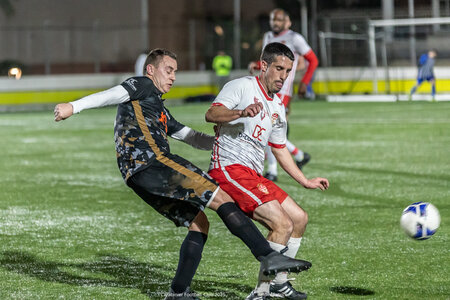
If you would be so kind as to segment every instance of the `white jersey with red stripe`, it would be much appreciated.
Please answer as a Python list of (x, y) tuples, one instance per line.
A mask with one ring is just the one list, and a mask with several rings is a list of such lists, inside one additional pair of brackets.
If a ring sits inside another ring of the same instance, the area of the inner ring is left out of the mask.
[(213, 148), (211, 159), (210, 169), (221, 168), (229, 165), (240, 164), (248, 167), (260, 174), (263, 172), (265, 155), (264, 149), (268, 144), (273, 147), (285, 148), (287, 127), (285, 109), (277, 94), (271, 99), (264, 89), (258, 77), (252, 76), (246, 76), (229, 82), (225, 85), (216, 98), (212, 105), (222, 105), (231, 110), (243, 110), (249, 105), (260, 102), (263, 104), (263, 108), (259, 114), (254, 117), (245, 117), (226, 123), (219, 124), (217, 129), (215, 142)]
[(263, 39), (263, 48), (270, 43), (276, 42), (284, 44), (294, 53), (295, 59), (292, 69), (282, 88), (278, 94), (292, 96), (293, 88), (293, 84), (299, 55), (303, 56), (309, 52), (311, 48), (302, 35), (298, 33), (291, 30), (286, 30), (277, 35), (276, 37), (272, 31), (270, 31), (265, 33)]

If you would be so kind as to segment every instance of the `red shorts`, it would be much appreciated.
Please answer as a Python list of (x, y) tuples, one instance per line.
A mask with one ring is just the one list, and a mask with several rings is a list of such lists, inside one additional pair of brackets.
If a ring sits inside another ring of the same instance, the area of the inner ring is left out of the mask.
[(250, 168), (237, 164), (226, 166), (224, 169), (216, 168), (209, 171), (209, 175), (219, 183), (220, 188), (230, 195), (243, 212), (252, 217), (255, 209), (262, 204), (276, 199), (281, 204), (287, 197), (289, 195), (274, 183), (260, 175)]

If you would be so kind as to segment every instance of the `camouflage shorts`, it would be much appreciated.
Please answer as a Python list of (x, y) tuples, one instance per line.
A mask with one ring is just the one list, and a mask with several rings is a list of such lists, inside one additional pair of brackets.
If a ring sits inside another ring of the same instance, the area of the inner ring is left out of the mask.
[(215, 190), (218, 188), (218, 184), (206, 173), (188, 161), (178, 156), (171, 154), (165, 155), (165, 160), (153, 162), (150, 166), (134, 175), (128, 179), (127, 184), (147, 203), (162, 215), (175, 223), (176, 226), (183, 226), (188, 227), (199, 212), (203, 210), (211, 199)]

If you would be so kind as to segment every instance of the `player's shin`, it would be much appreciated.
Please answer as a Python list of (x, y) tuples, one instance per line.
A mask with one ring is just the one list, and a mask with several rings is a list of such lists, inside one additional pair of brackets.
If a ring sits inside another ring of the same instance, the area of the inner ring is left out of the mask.
[(175, 277), (173, 279), (171, 286), (172, 291), (176, 293), (181, 293), (185, 292), (190, 285), (201, 259), (204, 245), (207, 239), (207, 235), (203, 233), (195, 231), (189, 231), (181, 246), (180, 251), (180, 256), (178, 266)]
[[(258, 282), (255, 291), (258, 294), (264, 294), (269, 293), (270, 286), (270, 282), (273, 278), (273, 276), (268, 276), (264, 275), (263, 270), (263, 264), (261, 263), (260, 269), (258, 277)], [(271, 248), (276, 251), (282, 253), (284, 253), (287, 249), (285, 245), (280, 244), (270, 241), (268, 241)], [(287, 272), (278, 272), (276, 276), (280, 274), (286, 273), (287, 275)]]
[[(283, 254), (291, 258), (295, 258), (299, 250), (302, 238), (295, 238), (291, 237), (288, 241), (287, 245), (287, 249)], [(285, 283), (288, 279), (288, 272), (279, 272), (273, 280), (274, 283), (279, 284)]]
[(232, 234), (238, 237), (245, 243), (252, 253), (257, 259), (263, 256), (270, 254), (272, 250), (264, 237), (252, 221), (247, 217), (243, 213), (236, 205), (234, 202), (226, 202), (220, 206), (217, 210), (219, 216)]

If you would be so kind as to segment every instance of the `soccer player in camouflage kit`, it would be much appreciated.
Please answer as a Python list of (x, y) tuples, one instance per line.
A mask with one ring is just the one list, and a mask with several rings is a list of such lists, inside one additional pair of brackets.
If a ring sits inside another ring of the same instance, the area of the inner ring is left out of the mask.
[[(190, 285), (201, 258), (209, 227), (209, 223), (203, 211), (206, 206), (216, 211), (227, 227), (232, 233), (242, 239), (257, 259), (263, 263), (267, 274), (273, 274), (284, 270), (297, 272), (311, 267), (309, 262), (287, 258), (272, 249), (257, 228), (242, 212), (235, 204), (229, 195), (219, 188), (218, 184), (207, 174), (183, 158), (170, 152), (167, 135), (201, 149), (212, 149), (213, 137), (196, 131), (176, 121), (164, 105), (162, 95), (170, 90), (174, 82), (177, 69), (176, 54), (164, 49), (154, 49), (149, 53), (145, 66), (146, 76), (133, 77), (110, 89), (91, 95), (70, 103), (57, 104), (54, 111), (56, 121), (61, 121), (85, 109), (118, 104), (118, 108), (114, 131), (118, 165), (126, 184), (131, 188), (147, 203), (177, 226), (186, 226), (189, 231), (181, 246), (178, 268), (166, 299), (198, 299), (195, 293), (190, 293)], [(254, 115), (256, 111), (254, 107), (250, 107), (245, 110), (245, 114)]]

